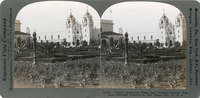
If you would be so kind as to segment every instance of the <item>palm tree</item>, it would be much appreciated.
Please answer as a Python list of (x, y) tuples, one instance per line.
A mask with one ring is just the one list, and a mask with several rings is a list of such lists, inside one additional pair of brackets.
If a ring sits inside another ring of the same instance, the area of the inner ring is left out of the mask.
[(51, 42), (49, 43), (47, 40), (46, 43), (40, 43), (39, 48), (38, 47), (39, 51), (40, 51), (45, 54), (48, 58), (52, 57), (53, 55), (54, 54), (62, 49), (61, 48), (58, 44), (59, 43), (55, 43)]
[(130, 49), (133, 53), (134, 54), (141, 59), (142, 58), (143, 58), (148, 54), (155, 52), (154, 51), (153, 47), (149, 47), (148, 44), (145, 43), (141, 43), (141, 41), (138, 42), (140, 43), (136, 43), (131, 46), (130, 45)]

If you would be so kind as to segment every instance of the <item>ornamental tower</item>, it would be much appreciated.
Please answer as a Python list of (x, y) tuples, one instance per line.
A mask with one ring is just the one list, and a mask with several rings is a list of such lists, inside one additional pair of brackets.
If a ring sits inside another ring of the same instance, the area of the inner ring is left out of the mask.
[(175, 32), (173, 24), (171, 23), (165, 14), (164, 12), (163, 15), (159, 21), (159, 29), (160, 31), (159, 42), (162, 44), (159, 46), (164, 47), (170, 47), (174, 45), (175, 39)]
[(169, 20), (166, 16), (164, 12), (163, 15), (159, 21), (159, 33), (160, 31), (159, 41), (161, 44), (161, 46), (164, 46), (166, 41), (165, 37), (166, 33), (166, 28), (169, 23)]
[(180, 12), (177, 16), (175, 20), (175, 27), (176, 41), (180, 42), (181, 47), (184, 40), (187, 41), (186, 39), (187, 39), (186, 35), (187, 37), (186, 30), (186, 24), (185, 19), (182, 13)]
[[(66, 26), (67, 32), (66, 36), (67, 35), (66, 39), (68, 43), (69, 41), (68, 46), (74, 45), (73, 44), (73, 31), (74, 33), (73, 26), (75, 25), (76, 21), (75, 17), (72, 15), (71, 10), (70, 8), (70, 14), (66, 21)], [(74, 41), (74, 43), (75, 43), (75, 42)]]
[(83, 42), (84, 40), (88, 42), (88, 45), (90, 43), (90, 39), (94, 38), (93, 37), (93, 33), (92, 35), (93, 31), (93, 19), (91, 18), (93, 18), (89, 12), (87, 11), (89, 10), (87, 10), (82, 19), (82, 28)]

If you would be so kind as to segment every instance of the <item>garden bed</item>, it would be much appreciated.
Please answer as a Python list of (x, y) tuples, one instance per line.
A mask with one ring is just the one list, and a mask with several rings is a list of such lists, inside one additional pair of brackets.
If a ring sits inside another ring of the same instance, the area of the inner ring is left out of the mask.
[(159, 58), (146, 58), (142, 59), (129, 59), (132, 60), (136, 63), (145, 63), (143, 64), (156, 62), (162, 59)]

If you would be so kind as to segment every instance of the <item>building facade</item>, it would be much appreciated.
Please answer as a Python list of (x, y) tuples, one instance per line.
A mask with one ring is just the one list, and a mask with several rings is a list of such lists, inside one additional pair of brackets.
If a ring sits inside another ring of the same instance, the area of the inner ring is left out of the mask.
[(160, 17), (158, 31), (152, 32), (139, 33), (133, 34), (129, 34), (129, 41), (132, 42), (139, 42), (139, 41), (147, 43), (153, 43), (153, 44), (157, 41), (155, 40), (159, 40), (161, 48), (162, 47), (173, 47), (175, 44), (175, 42), (179, 42), (182, 47), (183, 42), (187, 40), (186, 25), (185, 19), (182, 13), (180, 12), (175, 19), (175, 25), (172, 24), (165, 14), (164, 12), (161, 18)]
[[(33, 42), (31, 41), (33, 41), (33, 37), (31, 36), (29, 27), (26, 28), (26, 32), (21, 32), (21, 26), (22, 22), (21, 24), (20, 20), (15, 20), (15, 24), (14, 35), (14, 46), (15, 48), (19, 47), (23, 47), (27, 45), (27, 41)], [(19, 46), (18, 42), (19, 43), (18, 41), (20, 41), (21, 45)], [(24, 44), (21, 43), (25, 42), (24, 43)]]
[(89, 45), (91, 40), (100, 40), (100, 28), (94, 28), (93, 18), (91, 14), (87, 10), (85, 14), (84, 14), (82, 19), (82, 23), (79, 23), (70, 11), (70, 14), (66, 20), (66, 31), (60, 32), (54, 32), (42, 33), (38, 33), (37, 37), (38, 41), (37, 39), (38, 42), (43, 41), (47, 41), (47, 40), (51, 42), (57, 42), (61, 43), (64, 40), (66, 40), (67, 44), (67, 46), (81, 46), (81, 42), (84, 41), (86, 41), (88, 44)]

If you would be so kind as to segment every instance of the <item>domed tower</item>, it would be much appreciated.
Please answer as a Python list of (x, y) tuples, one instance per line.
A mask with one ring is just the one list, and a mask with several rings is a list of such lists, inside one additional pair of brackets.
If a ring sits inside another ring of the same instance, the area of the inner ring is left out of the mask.
[(87, 41), (89, 44), (90, 40), (91, 39), (93, 38), (92, 30), (93, 32), (93, 21), (92, 17), (93, 19), (92, 15), (87, 11), (89, 10), (87, 10), (82, 19), (82, 30), (83, 40)]
[(159, 33), (160, 31), (159, 41), (161, 44), (161, 46), (165, 46), (166, 40), (165, 36), (167, 32), (166, 33), (166, 28), (169, 23), (169, 20), (165, 14), (164, 12), (163, 15), (159, 21)]
[(66, 32), (67, 37), (66, 38), (67, 42), (72, 42), (68, 44), (69, 46), (73, 45), (73, 31), (74, 33), (73, 27), (76, 23), (76, 19), (75, 18), (70, 11), (70, 14), (66, 21), (66, 25), (67, 33)]
[(181, 47), (183, 42), (185, 39), (185, 42), (187, 38), (186, 35), (186, 24), (185, 19), (182, 13), (180, 12), (177, 16), (175, 20), (175, 27), (176, 41), (180, 42)]
[(119, 29), (119, 34), (123, 34), (123, 31), (121, 27)]
[(165, 32), (166, 33), (165, 38), (166, 39), (165, 44), (164, 46), (167, 47), (175, 46), (174, 45), (176, 37), (175, 36), (175, 31), (174, 26), (170, 21), (169, 23), (166, 27)]
[(29, 34), (30, 34), (30, 28), (28, 26), (26, 29), (26, 33)]

